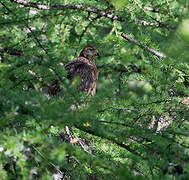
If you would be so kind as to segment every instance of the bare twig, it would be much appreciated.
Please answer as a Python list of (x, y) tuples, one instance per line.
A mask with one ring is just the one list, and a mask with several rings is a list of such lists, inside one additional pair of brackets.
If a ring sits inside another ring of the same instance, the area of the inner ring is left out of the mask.
[(32, 146), (35, 151), (45, 160), (53, 167), (57, 170), (56, 171), (60, 173), (60, 174), (64, 174), (62, 172), (58, 167), (59, 166), (57, 166), (51, 162), (50, 162), (48, 158), (43, 155), (35, 146)]
[(170, 5), (168, 0), (166, 0), (169, 10), (169, 16), (171, 16), (171, 10)]
[(142, 8), (142, 9), (156, 13), (160, 13), (160, 10), (153, 7), (145, 6), (140, 8)]
[(19, 50), (6, 48), (2, 49), (0, 47), (0, 53), (6, 53), (12, 55), (19, 56), (23, 55), (23, 52)]
[[(79, 139), (77, 139), (76, 143), (81, 146), (84, 151), (90, 154), (92, 154), (91, 151), (87, 145)], [(71, 134), (68, 126), (66, 126), (66, 132), (69, 137), (69, 140), (71, 144), (71, 141), (75, 139), (72, 134)]]
[(163, 10), (161, 10), (155, 7), (145, 6), (142, 7), (141, 5), (140, 8), (146, 11), (149, 11), (154, 13), (163, 14), (167, 14), (167, 11)]
[[(148, 22), (144, 20), (137, 20), (137, 22), (138, 22), (145, 26), (149, 26), (160, 27), (164, 27), (168, 29), (175, 29), (175, 27), (167, 24), (165, 24), (156, 19), (149, 15), (149, 14), (147, 15), (151, 17), (149, 18), (151, 18), (156, 21), (156, 23), (152, 22)], [(141, 6), (141, 5), (137, 3), (137, 6), (145, 12), (145, 11), (149, 11), (155, 13), (166, 14), (168, 13), (164, 11), (160, 12), (161, 11), (156, 8), (151, 7), (147, 6)], [(167, 0), (166, 0), (167, 2), (169, 1)], [(170, 13), (170, 8), (169, 11)]]
[(36, 3), (30, 2), (28, 2), (24, 0), (9, 0), (12, 2), (22, 5), (26, 7), (31, 7), (43, 10), (51, 10), (49, 9), (64, 10), (70, 9), (77, 10), (82, 10), (92, 13), (98, 14), (98, 15), (106, 17), (113, 20), (123, 21), (123, 18), (116, 15), (111, 12), (107, 12), (104, 10), (100, 10), (96, 8), (90, 7), (85, 7), (82, 5), (71, 4), (63, 5), (51, 5), (53, 6), (47, 5), (41, 5)]
[[(30, 7), (35, 8), (41, 10), (60, 10), (65, 11), (69, 9), (72, 10), (80, 10), (85, 11), (87, 12), (96, 14), (101, 17), (105, 17), (111, 19), (112, 21), (115, 20), (122, 22), (124, 22), (128, 20), (124, 18), (113, 13), (115, 12), (111, 11), (107, 10), (109, 9), (103, 9), (105, 10), (95, 8), (93, 7), (86, 7), (82, 5), (76, 4), (57, 5), (42, 5), (37, 3), (29, 2), (28, 2), (24, 0), (9, 0), (12, 2), (22, 5), (26, 7)], [(157, 23), (152, 23), (144, 21), (140, 21), (140, 19), (138, 22), (145, 26), (165, 27), (167, 26), (161, 26), (161, 24)]]
[(151, 48), (147, 46), (143, 45), (138, 41), (128, 36), (127, 34), (123, 33), (120, 35), (127, 40), (137, 45), (143, 49), (144, 49), (150, 52), (160, 58), (166, 58), (166, 55)]
[[(38, 38), (35, 34), (32, 29), (27, 23), (27, 22), (24, 21), (26, 25), (28, 30), (32, 33), (33, 37), (38, 44), (41, 49), (43, 49), (44, 52), (45, 50), (45, 52), (48, 56), (48, 51), (44, 48)], [(17, 16), (14, 11), (13, 11), (3, 3), (1, 2), (2, 5), (11, 13), (16, 16)], [(23, 1), (22, 0), (18, 0), (18, 3), (21, 2)], [(22, 2), (27, 3), (28, 2), (24, 1)]]
[(168, 30), (172, 29), (176, 29), (174, 28), (176, 27), (168, 24), (165, 24), (159, 21), (151, 16), (149, 17), (151, 18), (158, 23), (148, 22), (144, 20), (138, 20), (139, 23), (145, 26), (158, 27), (158, 28), (163, 27), (167, 28)]
[(89, 21), (89, 23), (85, 28), (79, 38), (79, 42), (81, 42), (82, 38), (91, 24), (96, 20), (102, 17), (98, 15), (99, 16), (95, 17), (92, 19), (89, 18), (90, 23)]

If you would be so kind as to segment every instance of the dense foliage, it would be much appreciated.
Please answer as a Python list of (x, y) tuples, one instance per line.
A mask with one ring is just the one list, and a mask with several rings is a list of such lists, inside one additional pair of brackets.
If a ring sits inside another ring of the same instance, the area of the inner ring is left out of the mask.
[[(187, 0), (178, 1), (172, 0), (155, 0), (151, 1), (143, 0), (69, 0), (44, 0), (40, 1), (34, 0), (0, 0), (0, 7), (0, 130), (0, 179), (90, 179), (175, 179), (189, 179), (189, 104), (188, 91), (189, 81), (189, 4)], [(95, 59), (99, 72), (99, 79), (96, 96), (92, 97), (84, 93), (77, 93), (78, 78), (70, 82), (66, 77), (66, 73), (63, 64), (75, 59), (85, 45), (92, 45), (98, 47), (101, 57)], [(49, 91), (54, 80), (59, 81), (60, 91), (52, 95)]]

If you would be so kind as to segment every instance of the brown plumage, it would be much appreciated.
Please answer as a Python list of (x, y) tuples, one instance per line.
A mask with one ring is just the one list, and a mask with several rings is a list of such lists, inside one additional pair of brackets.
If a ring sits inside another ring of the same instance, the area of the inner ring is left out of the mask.
[(92, 95), (93, 97), (96, 93), (96, 87), (98, 79), (98, 71), (95, 64), (94, 59), (94, 57), (99, 55), (98, 50), (98, 49), (92, 46), (86, 46), (81, 52), (79, 57), (75, 60), (70, 62), (65, 65), (65, 69), (66, 69), (68, 73), (67, 77), (69, 78), (67, 79), (71, 79), (75, 76), (77, 76), (81, 77), (81, 82), (78, 87), (78, 90), (81, 91), (86, 92)]

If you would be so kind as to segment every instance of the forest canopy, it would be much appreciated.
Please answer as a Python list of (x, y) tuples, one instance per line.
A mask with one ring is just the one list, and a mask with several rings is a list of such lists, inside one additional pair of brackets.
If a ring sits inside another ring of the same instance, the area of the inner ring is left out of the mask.
[[(189, 2), (185, 0), (155, 0), (151, 1), (143, 0), (69, 0), (0, 0), (0, 7), (0, 143), (0, 179), (55, 179), (107, 180), (144, 179), (189, 179), (189, 67)], [(87, 44), (98, 48), (101, 56), (94, 59), (99, 73), (96, 96), (91, 96), (86, 93), (78, 92), (77, 87), (81, 79), (76, 77), (71, 80), (67, 79), (67, 72), (64, 67), (65, 64), (76, 59)]]

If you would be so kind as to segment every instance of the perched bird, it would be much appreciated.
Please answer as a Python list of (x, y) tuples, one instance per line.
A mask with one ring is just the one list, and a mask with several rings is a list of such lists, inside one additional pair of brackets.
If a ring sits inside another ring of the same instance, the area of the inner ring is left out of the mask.
[(79, 57), (75, 60), (70, 62), (65, 65), (65, 68), (68, 74), (67, 73), (67, 78), (70, 79), (71, 79), (76, 76), (78, 76), (81, 78), (81, 82), (78, 87), (77, 87), (79, 91), (86, 92), (89, 94), (91, 94), (93, 97), (96, 93), (96, 87), (98, 79), (98, 71), (95, 64), (94, 60), (95, 56), (99, 56), (99, 54), (98, 49), (92, 46), (86, 46), (81, 52)]

